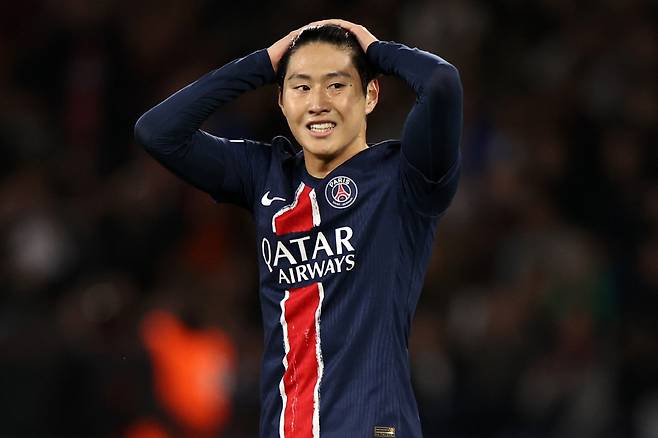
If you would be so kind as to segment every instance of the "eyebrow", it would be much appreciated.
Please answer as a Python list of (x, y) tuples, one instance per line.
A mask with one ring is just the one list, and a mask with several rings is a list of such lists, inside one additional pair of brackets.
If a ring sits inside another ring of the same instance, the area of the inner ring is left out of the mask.
[[(353, 78), (348, 72), (342, 71), (336, 71), (328, 73), (323, 76), (325, 79), (330, 78), (338, 77)], [(310, 80), (312, 79), (310, 75), (299, 73), (293, 73), (286, 79), (290, 80), (295, 79)]]

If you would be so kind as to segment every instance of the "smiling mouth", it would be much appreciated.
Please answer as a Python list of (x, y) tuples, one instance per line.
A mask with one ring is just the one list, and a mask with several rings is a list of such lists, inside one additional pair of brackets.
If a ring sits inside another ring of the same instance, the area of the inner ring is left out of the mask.
[(307, 127), (313, 135), (320, 136), (327, 135), (331, 133), (335, 127), (337, 123), (329, 122), (322, 122), (320, 123), (311, 123), (307, 124)]

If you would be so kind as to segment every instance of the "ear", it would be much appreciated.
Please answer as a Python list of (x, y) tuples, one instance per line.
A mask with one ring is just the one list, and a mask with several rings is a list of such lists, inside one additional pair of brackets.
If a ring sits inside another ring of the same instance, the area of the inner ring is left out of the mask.
[(282, 87), (279, 86), (278, 89), (278, 104), (284, 116), (286, 116), (285, 111), (285, 110), (282, 99), (283, 99), (282, 92), (283, 94)]
[(378, 102), (379, 92), (380, 88), (379, 87), (379, 83), (377, 79), (373, 79), (368, 83), (366, 93), (366, 115), (370, 114), (374, 109)]

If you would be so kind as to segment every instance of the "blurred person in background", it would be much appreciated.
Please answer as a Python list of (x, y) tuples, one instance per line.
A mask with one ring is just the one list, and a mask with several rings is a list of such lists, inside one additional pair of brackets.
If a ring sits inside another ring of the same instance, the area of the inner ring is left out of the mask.
[(230, 338), (222, 331), (214, 327), (190, 329), (175, 313), (157, 308), (147, 313), (141, 322), (141, 337), (149, 355), (153, 370), (153, 382), (157, 404), (166, 415), (160, 415), (161, 419), (151, 416), (146, 416), (135, 421), (125, 432), (124, 438), (146, 438), (156, 433), (162, 436), (215, 437), (223, 431), (231, 415), (230, 399), (235, 370), (235, 349)]
[[(378, 40), (365, 27), (342, 20), (322, 20), (292, 32), (268, 48), (236, 60), (188, 85), (143, 115), (135, 126), (136, 139), (163, 165), (219, 202), (235, 203), (253, 213), (259, 245), (260, 295), (266, 345), (261, 372), (261, 437), (341, 436), (422, 437), (417, 406), (411, 385), (407, 347), (411, 320), (417, 305), (438, 222), (456, 192), (460, 166), (459, 146), (462, 121), (462, 89), (457, 69), (438, 56), (400, 44)], [(276, 136), (270, 144), (249, 140), (220, 138), (198, 129), (214, 110), (244, 92), (277, 81), (279, 88), (279, 105), (302, 151), (296, 153), (288, 139)], [(375, 71), (400, 77), (416, 92), (416, 101), (405, 122), (401, 139), (367, 145), (365, 120), (378, 103), (379, 87)]]

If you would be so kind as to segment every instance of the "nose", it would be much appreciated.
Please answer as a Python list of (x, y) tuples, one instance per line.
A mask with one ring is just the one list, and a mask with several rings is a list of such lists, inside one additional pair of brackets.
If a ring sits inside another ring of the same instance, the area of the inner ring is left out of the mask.
[(317, 89), (310, 92), (310, 100), (308, 110), (310, 114), (319, 114), (331, 111), (328, 96), (322, 90)]

